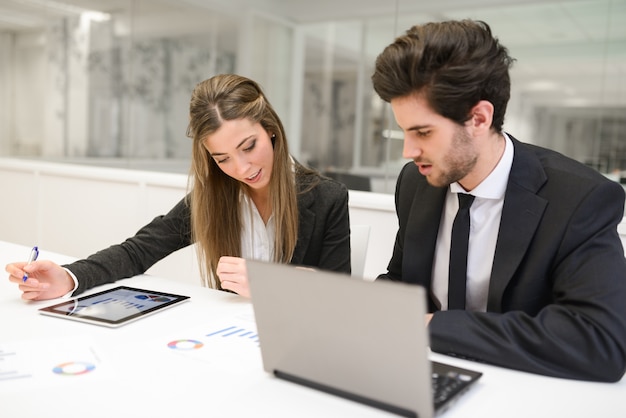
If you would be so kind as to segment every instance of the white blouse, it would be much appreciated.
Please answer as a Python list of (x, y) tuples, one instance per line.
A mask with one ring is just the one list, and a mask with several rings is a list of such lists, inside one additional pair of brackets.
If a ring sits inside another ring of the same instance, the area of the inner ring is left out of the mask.
[(267, 224), (264, 223), (260, 214), (257, 208), (248, 195), (242, 192), (240, 195), (242, 227), (243, 226), (241, 237), (241, 257), (245, 258), (263, 261), (273, 261), (274, 257), (274, 242), (276, 230), (273, 213), (268, 220)]

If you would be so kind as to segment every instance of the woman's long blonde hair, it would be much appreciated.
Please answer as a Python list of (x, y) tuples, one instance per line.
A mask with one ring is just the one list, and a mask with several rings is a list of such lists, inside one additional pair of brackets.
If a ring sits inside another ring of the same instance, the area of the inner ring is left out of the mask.
[(215, 273), (220, 256), (241, 256), (241, 240), (242, 226), (240, 204), (240, 192), (247, 192), (247, 186), (225, 174), (218, 166), (203, 144), (208, 136), (218, 130), (224, 121), (244, 118), (261, 125), (272, 138), (274, 150), (272, 177), (269, 186), (275, 226), (274, 262), (290, 262), (297, 241), (298, 229), (298, 215), (294, 172), (282, 123), (256, 82), (238, 75), (225, 74), (215, 76), (198, 84), (193, 91), (190, 104), (190, 119), (188, 134), (193, 140), (191, 172), (191, 226), (192, 240), (196, 243), (201, 275), (204, 284), (213, 288), (222, 289)]

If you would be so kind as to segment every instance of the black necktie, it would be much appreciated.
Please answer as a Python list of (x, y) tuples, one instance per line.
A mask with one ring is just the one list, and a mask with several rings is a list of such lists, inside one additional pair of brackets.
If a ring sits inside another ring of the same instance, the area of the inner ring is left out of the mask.
[(474, 199), (473, 195), (458, 193), (459, 204), (459, 208), (453, 224), (450, 253), (449, 276), (448, 299), (448, 309), (465, 309), (467, 270), (468, 241), (470, 230), (470, 207)]

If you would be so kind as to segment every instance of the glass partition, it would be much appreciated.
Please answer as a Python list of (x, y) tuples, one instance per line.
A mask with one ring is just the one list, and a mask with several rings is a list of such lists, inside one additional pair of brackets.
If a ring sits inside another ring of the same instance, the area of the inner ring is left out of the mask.
[(371, 87), (370, 78), (376, 56), (393, 39), (414, 24), (435, 20), (474, 18), (486, 21), (517, 61), (512, 69), (513, 91), (504, 128), (520, 140), (553, 148), (620, 180), (626, 162), (626, 0), (593, 0), (502, 2), (483, 2), (487, 6), (459, 8), (456, 2), (368, 2), (345, 0), (330, 4), (293, 1), (149, 0), (69, 1), (19, 0), (0, 2), (0, 155), (188, 173), (191, 145), (186, 133), (189, 96), (196, 83), (218, 73), (235, 72), (258, 80), (284, 121), (293, 156), (358, 190), (392, 193), (399, 168), (404, 164), (401, 133), (397, 131), (389, 106), (378, 98)]

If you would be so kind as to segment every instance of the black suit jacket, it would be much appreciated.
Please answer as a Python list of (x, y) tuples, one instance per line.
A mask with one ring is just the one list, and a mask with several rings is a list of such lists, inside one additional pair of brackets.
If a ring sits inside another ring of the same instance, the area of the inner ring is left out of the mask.
[[(506, 191), (489, 288), (487, 312), (452, 311), (436, 311), (429, 326), (431, 350), (438, 352), (545, 375), (586, 380), (618, 381), (626, 371), (626, 264), (616, 225), (623, 219), (625, 195), (622, 186), (607, 179), (595, 171), (558, 153), (520, 142), (513, 138), (514, 157)], [(388, 272), (378, 277), (422, 285), (430, 291), (434, 252), (446, 189), (431, 187), (412, 161), (404, 167), (397, 182), (396, 201), (399, 228)], [(431, 298), (429, 302), (431, 311), (437, 310)]]
[[(299, 216), (299, 224), (298, 239), (291, 262), (293, 264), (315, 267), (321, 269), (347, 273), (351, 271), (349, 218), (348, 205), (348, 189), (342, 184), (333, 180), (315, 175), (298, 175), (295, 179), (300, 192), (297, 196)], [(87, 258), (65, 266), (77, 277), (79, 284), (74, 296), (92, 287), (143, 273), (154, 264), (168, 255), (192, 244), (190, 209), (186, 200), (183, 199), (165, 215), (157, 217), (124, 242), (100, 251)], [(311, 188), (311, 182), (317, 183)]]

